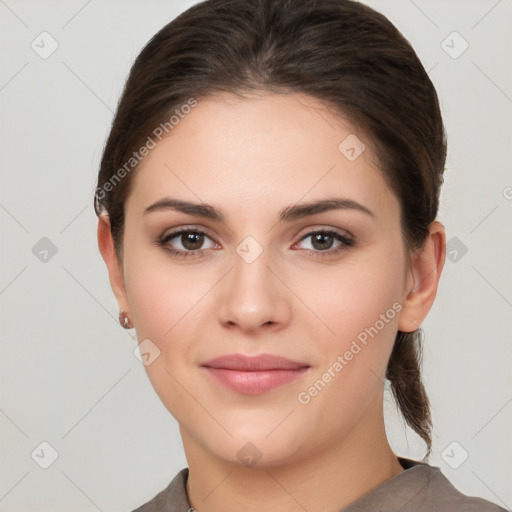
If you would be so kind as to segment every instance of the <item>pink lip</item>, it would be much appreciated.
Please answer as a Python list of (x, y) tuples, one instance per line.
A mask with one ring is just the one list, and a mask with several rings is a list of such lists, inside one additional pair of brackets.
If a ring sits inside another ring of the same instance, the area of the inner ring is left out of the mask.
[(308, 370), (309, 365), (269, 354), (264, 354), (257, 356), (246, 356), (239, 354), (229, 354), (205, 362), (201, 364), (213, 378), (225, 386), (240, 393), (249, 394), (257, 394), (267, 392), (280, 386), (298, 379)]

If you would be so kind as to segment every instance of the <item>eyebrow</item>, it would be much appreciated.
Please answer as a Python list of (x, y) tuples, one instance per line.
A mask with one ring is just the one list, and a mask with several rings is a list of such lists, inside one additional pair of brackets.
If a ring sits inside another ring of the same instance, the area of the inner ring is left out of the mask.
[[(289, 222), (305, 217), (331, 210), (342, 209), (359, 211), (374, 218), (375, 214), (370, 209), (356, 201), (346, 198), (329, 198), (305, 203), (297, 204), (286, 207), (279, 212), (279, 217), (280, 221)], [(196, 203), (169, 197), (164, 197), (146, 208), (143, 213), (145, 215), (151, 212), (171, 209), (187, 214), (206, 218), (221, 222), (224, 222), (224, 216), (221, 211), (213, 206), (206, 203)]]

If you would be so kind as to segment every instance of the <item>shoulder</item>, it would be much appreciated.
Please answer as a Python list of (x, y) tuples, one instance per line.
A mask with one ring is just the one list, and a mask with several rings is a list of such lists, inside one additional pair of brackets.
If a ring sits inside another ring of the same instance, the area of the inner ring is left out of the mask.
[(396, 477), (403, 475), (404, 484), (409, 471), (409, 478), (414, 477), (421, 486), (418, 490), (417, 500), (412, 499), (419, 508), (411, 508), (411, 510), (417, 510), (423, 512), (435, 510), (443, 510), (443, 512), (507, 512), (506, 509), (501, 507), (496, 504), (481, 498), (466, 495), (460, 491), (444, 476), (439, 467), (433, 466), (416, 461), (409, 461), (410, 467)]
[(439, 467), (433, 466), (418, 461), (397, 457), (404, 470), (376, 487), (341, 511), (344, 512), (382, 512), (386, 511), (417, 512), (507, 512), (507, 510), (491, 502), (478, 497), (469, 496), (462, 493), (444, 476)]
[(186, 482), (188, 475), (188, 468), (180, 470), (166, 488), (162, 490), (150, 500), (132, 511), (133, 512), (185, 512), (190, 508), (186, 494)]

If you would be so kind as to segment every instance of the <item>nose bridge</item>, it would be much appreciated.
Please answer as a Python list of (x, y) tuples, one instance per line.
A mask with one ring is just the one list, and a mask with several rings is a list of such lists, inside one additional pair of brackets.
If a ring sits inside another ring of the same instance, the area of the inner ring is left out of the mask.
[(271, 265), (270, 251), (266, 249), (252, 237), (246, 237), (236, 248), (236, 253), (233, 259), (233, 266), (234, 266), (231, 285), (231, 293), (238, 296), (238, 299), (242, 299), (248, 303), (253, 303), (252, 307), (256, 307), (257, 302), (265, 298), (266, 303), (270, 302), (273, 295), (272, 289), (275, 284), (270, 278), (271, 273), (270, 269)]

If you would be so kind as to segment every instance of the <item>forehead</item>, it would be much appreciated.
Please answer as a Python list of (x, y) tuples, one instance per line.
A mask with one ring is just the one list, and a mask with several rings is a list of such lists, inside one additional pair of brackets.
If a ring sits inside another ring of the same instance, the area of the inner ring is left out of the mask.
[(294, 93), (284, 95), (260, 93), (244, 99), (226, 94), (201, 99), (188, 114), (182, 115), (169, 134), (144, 158), (135, 172), (126, 209), (141, 211), (151, 203), (167, 195), (218, 205), (223, 210), (231, 204), (235, 209), (243, 205), (261, 213), (262, 209), (276, 211), (284, 205), (333, 195), (349, 197), (362, 203), (371, 203), (374, 210), (397, 207), (396, 200), (381, 176), (370, 148), (370, 141), (346, 119), (329, 111), (321, 101), (306, 95)]

